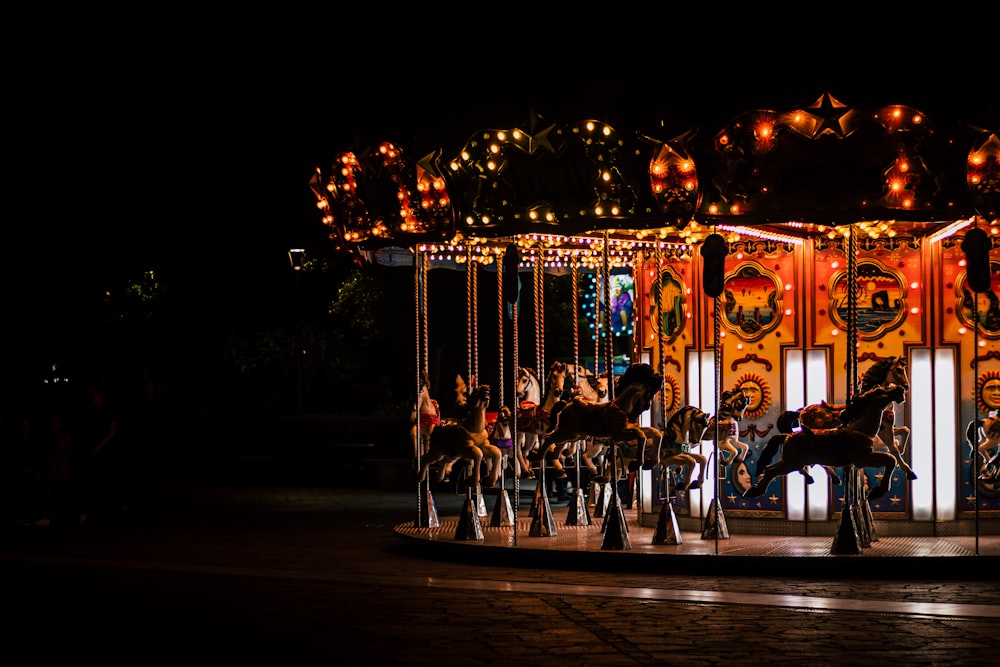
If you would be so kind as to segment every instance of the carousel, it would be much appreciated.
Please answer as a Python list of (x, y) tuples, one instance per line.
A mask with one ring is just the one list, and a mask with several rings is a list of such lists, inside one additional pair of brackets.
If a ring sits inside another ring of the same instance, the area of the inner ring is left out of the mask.
[[(392, 142), (343, 152), (315, 172), (309, 184), (333, 245), (360, 261), (413, 267), (416, 397), (412, 433), (416, 518), (395, 528), (400, 535), (442, 544), (551, 550), (710, 553), (759, 548), (780, 556), (779, 540), (791, 540), (825, 554), (869, 554), (897, 539), (924, 538), (921, 555), (955, 550), (951, 537), (973, 538), (959, 553), (979, 555), (980, 539), (1000, 534), (1000, 141), (997, 131), (957, 119), (936, 119), (903, 104), (861, 109), (828, 93), (793, 109), (744, 111), (722, 128), (691, 128), (679, 133), (618, 127), (597, 120), (529, 118), (473, 133), (464, 144), (416, 156)], [(436, 308), (465, 333), (464, 367), (458, 377), (442, 378), (434, 348)], [(437, 270), (465, 273), (465, 303), (435, 301)], [(456, 516), (439, 516), (434, 494), (460, 489), (464, 508)], [(566, 503), (564, 515), (553, 507), (554, 495)], [(459, 409), (442, 418), (445, 400)]]

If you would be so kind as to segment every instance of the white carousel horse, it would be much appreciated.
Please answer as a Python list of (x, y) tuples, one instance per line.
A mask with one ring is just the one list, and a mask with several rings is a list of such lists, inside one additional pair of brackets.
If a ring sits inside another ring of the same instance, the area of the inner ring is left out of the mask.
[[(719, 454), (720, 462), (725, 465), (744, 460), (750, 449), (749, 445), (740, 441), (738, 426), (744, 415), (750, 400), (749, 395), (740, 388), (736, 388), (722, 392), (720, 399), (719, 413), (711, 418), (703, 436), (703, 440), (714, 440), (716, 436), (716, 423), (718, 423), (718, 435), (719, 439), (716, 445), (721, 450)], [(722, 462), (722, 451), (729, 453), (729, 457)]]
[[(973, 449), (972, 456), (975, 460), (972, 465), (978, 465), (976, 475), (981, 478), (987, 477), (986, 469), (1000, 457), (1000, 416), (990, 416), (984, 419), (971, 422), (967, 431), (967, 438), (970, 445)], [(997, 448), (997, 453), (992, 453), (992, 448)]]
[[(709, 415), (696, 406), (684, 406), (671, 416), (659, 440), (654, 442), (648, 441), (642, 453), (643, 469), (651, 469), (659, 462), (661, 475), (666, 476), (670, 467), (678, 467), (684, 470), (682, 486), (683, 490), (700, 488), (707, 465), (707, 457), (692, 450), (701, 442), (710, 421)], [(696, 467), (698, 471), (697, 480), (694, 474)]]
[(420, 456), (426, 455), (429, 448), (429, 438), (432, 431), (441, 422), (440, 410), (437, 401), (430, 397), (429, 382), (426, 373), (421, 372), (421, 385), (415, 407), (411, 416), (411, 422), (410, 433), (413, 444), (413, 451), (414, 461), (418, 456), (418, 447)]
[(589, 402), (596, 403), (608, 402), (609, 398), (608, 393), (608, 378), (607, 373), (597, 374), (583, 366), (578, 366), (574, 364), (566, 364), (566, 381), (571, 383), (575, 379), (574, 394)]
[(555, 428), (546, 434), (537, 455), (542, 456), (557, 470), (557, 477), (565, 477), (566, 473), (558, 456), (564, 446), (569, 443), (589, 438), (600, 439), (609, 439), (615, 442), (634, 442), (636, 447), (641, 447), (648, 437), (637, 424), (642, 413), (649, 409), (655, 394), (663, 388), (664, 376), (656, 371), (647, 363), (631, 365), (616, 383), (617, 391), (614, 399), (607, 403), (588, 403), (578, 398), (568, 402), (555, 412)]
[[(546, 392), (544, 400), (541, 396), (541, 387), (535, 371), (529, 368), (519, 368), (515, 394), (518, 400), (517, 425), (518, 444), (522, 457), (526, 457), (540, 445), (542, 437), (549, 430), (552, 412), (559, 401), (564, 390), (566, 375), (566, 364), (556, 361), (551, 366), (546, 379)], [(530, 464), (525, 468), (530, 471)]]
[(461, 459), (468, 460), (471, 468), (471, 484), (478, 486), (481, 482), (481, 472), (484, 461), (489, 470), (489, 477), (486, 483), (487, 488), (495, 485), (502, 469), (502, 452), (497, 446), (489, 442), (486, 412), (490, 399), (490, 385), (480, 385), (471, 389), (466, 396), (467, 415), (460, 420), (444, 419), (431, 433), (429, 450), (422, 463), (418, 478), (421, 483), (425, 480), (431, 465), (440, 463), (437, 482), (443, 481), (454, 463)]
[(905, 399), (906, 389), (897, 385), (887, 387), (877, 386), (857, 396), (848, 403), (841, 416), (843, 426), (833, 429), (810, 430), (807, 426), (785, 439), (781, 446), (781, 458), (776, 462), (766, 466), (760, 480), (744, 492), (744, 497), (758, 497), (764, 493), (770, 481), (778, 476), (798, 471), (805, 475), (808, 466), (818, 464), (839, 467), (853, 465), (859, 468), (874, 467), (883, 468), (879, 484), (869, 492), (869, 498), (879, 498), (888, 490), (893, 472), (896, 467), (896, 459), (890, 453), (875, 450), (874, 439), (881, 425), (884, 409), (894, 402), (901, 402)]

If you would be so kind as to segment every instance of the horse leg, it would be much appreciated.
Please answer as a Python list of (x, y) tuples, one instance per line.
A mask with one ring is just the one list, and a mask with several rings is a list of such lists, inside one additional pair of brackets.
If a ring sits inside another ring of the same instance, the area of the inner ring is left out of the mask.
[(503, 454), (501, 449), (490, 443), (482, 445), (484, 452), (484, 456), (488, 458), (491, 463), (490, 475), (486, 483), (487, 488), (491, 488), (496, 485), (502, 470), (503, 464)]
[(691, 453), (687, 455), (695, 462), (693, 466), (689, 468), (689, 480), (694, 477), (694, 465), (698, 465), (698, 474), (697, 478), (687, 484), (686, 488), (695, 489), (699, 489), (703, 483), (703, 475), (707, 467), (707, 457), (700, 454)]
[(883, 452), (874, 451), (858, 459), (855, 463), (858, 467), (874, 467), (883, 468), (883, 475), (878, 485), (870, 490), (868, 497), (871, 499), (876, 499), (882, 497), (888, 490), (891, 483), (891, 479), (896, 467), (896, 459), (890, 454)]
[(581, 456), (582, 461), (586, 465), (592, 476), (598, 475), (598, 470), (593, 461), (594, 458), (600, 455), (603, 445), (598, 443), (595, 439), (591, 438), (586, 441), (586, 445)]
[(831, 466), (823, 465), (822, 467), (826, 472), (830, 480), (833, 485), (841, 485), (842, 481), (837, 472), (835, 468)]
[(763, 476), (742, 495), (745, 497), (759, 497), (765, 492), (771, 480), (778, 476), (787, 474), (800, 469), (797, 464), (780, 460), (765, 468)]
[(809, 472), (809, 466), (807, 465), (799, 469), (799, 471), (804, 478), (806, 484), (813, 484), (815, 480), (814, 479)]

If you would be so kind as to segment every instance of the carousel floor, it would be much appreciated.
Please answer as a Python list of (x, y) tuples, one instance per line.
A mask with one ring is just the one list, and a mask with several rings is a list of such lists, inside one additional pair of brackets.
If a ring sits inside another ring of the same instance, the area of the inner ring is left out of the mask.
[(877, 520), (872, 534), (860, 533), (853, 524), (835, 526), (834, 535), (808, 536), (741, 534), (729, 529), (723, 512), (723, 528), (702, 533), (679, 529), (679, 520), (668, 512), (640, 517), (635, 509), (621, 508), (617, 518), (610, 508), (595, 518), (593, 504), (583, 513), (564, 502), (535, 517), (529, 508), (519, 508), (516, 520), (506, 511), (496, 512), (496, 496), (487, 496), (477, 509), (475, 501), (466, 500), (457, 514), (423, 511), (415, 521), (395, 525), (394, 533), (437, 557), (456, 559), (494, 559), (505, 564), (578, 569), (675, 572), (790, 576), (871, 577), (967, 578), (973, 571), (979, 579), (984, 572), (997, 572), (997, 567), (983, 568), (983, 558), (1000, 561), (1000, 535), (920, 536), (880, 536)]

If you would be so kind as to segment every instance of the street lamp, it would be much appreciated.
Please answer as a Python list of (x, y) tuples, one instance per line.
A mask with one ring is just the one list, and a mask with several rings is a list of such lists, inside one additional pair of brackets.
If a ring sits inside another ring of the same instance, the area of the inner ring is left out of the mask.
[(301, 376), (301, 298), (300, 279), (305, 258), (305, 250), (300, 248), (293, 248), (288, 250), (288, 255), (291, 267), (295, 276), (295, 291), (296, 323), (294, 348), (296, 381), (296, 412), (300, 414), (302, 407)]

